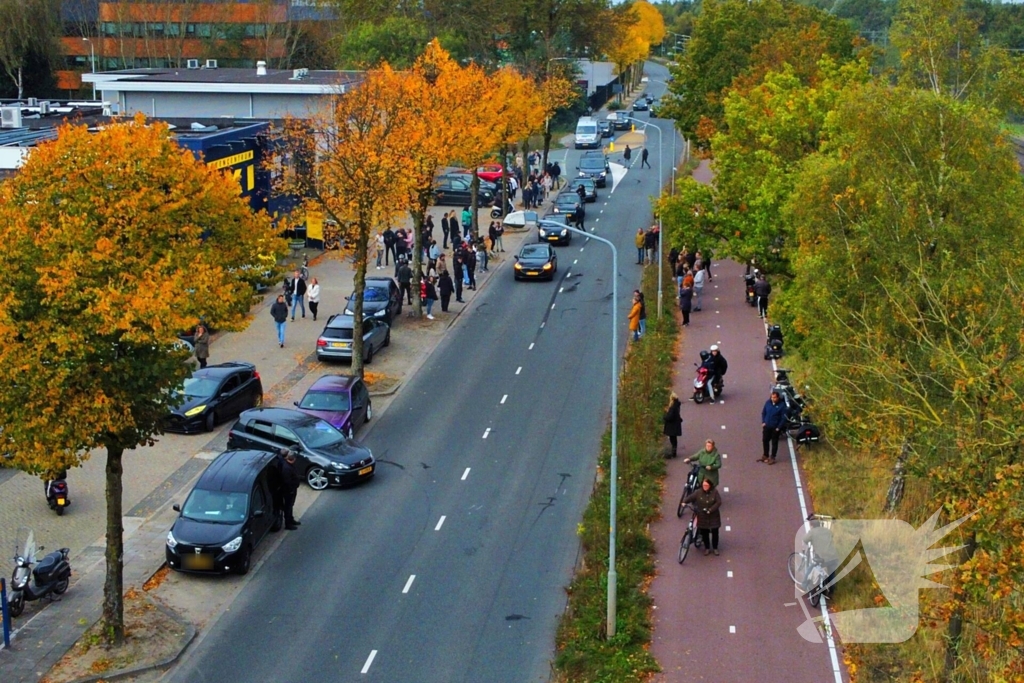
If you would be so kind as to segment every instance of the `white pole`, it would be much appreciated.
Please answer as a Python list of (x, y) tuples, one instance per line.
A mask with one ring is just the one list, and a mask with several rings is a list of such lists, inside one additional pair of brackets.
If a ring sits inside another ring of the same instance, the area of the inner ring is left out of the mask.
[[(663, 242), (663, 234), (661, 213), (659, 210), (658, 215), (659, 236), (658, 239), (658, 252), (656, 261), (658, 269), (658, 289), (657, 300), (658, 318), (660, 319), (663, 314), (662, 308), (663, 296), (663, 269), (662, 264)], [(662, 132), (659, 126), (649, 122), (644, 122), (632, 117), (627, 116), (626, 118), (638, 123), (655, 128), (659, 135), (659, 169), (658, 196), (660, 200), (663, 186), (662, 174), (663, 162), (663, 139)]]

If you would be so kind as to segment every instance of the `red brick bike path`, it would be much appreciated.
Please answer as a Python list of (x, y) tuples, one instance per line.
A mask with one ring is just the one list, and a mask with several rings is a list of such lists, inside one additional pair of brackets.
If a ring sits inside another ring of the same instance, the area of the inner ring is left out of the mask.
[[(785, 565), (803, 518), (790, 447), (781, 440), (777, 464), (770, 466), (754, 461), (761, 457), (760, 410), (769, 393), (773, 377), (771, 362), (763, 360), (765, 329), (754, 308), (744, 301), (743, 267), (730, 261), (712, 265), (713, 280), (705, 289), (703, 311), (691, 313), (691, 325), (683, 330), (673, 387), (683, 402), (683, 430), (678, 459), (669, 461), (662, 503), (662, 516), (651, 528), (656, 545), (657, 575), (649, 590), (655, 605), (651, 651), (664, 671), (653, 679), (662, 683), (676, 682), (751, 683), (784, 680), (788, 683), (842, 683), (849, 680), (839, 651), (830, 649), (827, 640), (816, 644), (803, 639), (796, 630), (807, 618), (822, 615), (796, 595)], [(719, 489), (723, 500), (720, 556), (703, 556), (702, 551), (692, 548), (683, 566), (676, 557), (685, 522), (677, 518), (676, 509), (689, 467), (681, 459), (696, 452), (708, 438), (714, 439), (723, 457)], [(720, 403), (698, 405), (690, 400), (698, 352), (717, 342), (730, 365)]]

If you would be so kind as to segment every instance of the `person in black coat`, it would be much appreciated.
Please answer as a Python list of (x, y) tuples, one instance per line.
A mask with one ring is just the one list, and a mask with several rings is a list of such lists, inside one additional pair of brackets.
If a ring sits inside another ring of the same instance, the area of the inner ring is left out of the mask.
[(757, 298), (758, 309), (760, 318), (766, 318), (768, 305), (769, 296), (771, 292), (771, 286), (766, 280), (763, 274), (759, 274), (754, 286), (754, 293)]
[[(764, 404), (761, 415), (762, 423), (762, 434), (763, 456), (756, 461), (770, 464), (775, 464), (777, 455), (780, 436), (785, 428), (787, 419), (787, 408), (777, 391), (772, 391), (769, 400)], [(769, 454), (769, 446), (771, 446), (771, 450)]]
[(457, 250), (453, 265), (453, 276), (455, 290), (456, 301), (460, 303), (464, 303), (462, 296), (464, 272), (464, 265), (462, 252)]
[(690, 321), (690, 314), (692, 305), (693, 287), (684, 285), (679, 291), (679, 305), (682, 316), (682, 326), (688, 326)]
[(671, 446), (671, 454), (666, 455), (667, 458), (677, 458), (678, 438), (682, 433), (682, 424), (683, 420), (680, 413), (681, 403), (677, 395), (673, 391), (670, 395), (669, 405), (663, 418), (664, 426), (663, 433), (668, 436)]
[(384, 231), (383, 236), (385, 247), (385, 265), (390, 265), (389, 260), (389, 256), (397, 260), (397, 256), (395, 251), (396, 235), (390, 226)]
[(476, 286), (475, 273), (477, 262), (475, 251), (471, 249), (468, 249), (463, 252), (464, 263), (467, 270), (469, 282), (468, 288), (472, 290), (476, 290)]
[(441, 271), (438, 283), (438, 289), (440, 297), (441, 307), (442, 312), (447, 312), (452, 294), (454, 290), (454, 284), (448, 270)]
[(300, 523), (294, 517), (294, 505), (297, 495), (298, 488), (302, 478), (294, 453), (287, 449), (282, 449), (279, 453), (279, 466), (282, 477), (282, 488), (281, 495), (285, 526), (287, 530), (296, 530)]
[(407, 262), (403, 261), (399, 267), (397, 277), (400, 289), (399, 299), (407, 298), (409, 306), (412, 304), (411, 285), (413, 273)]
[(446, 249), (448, 244), (450, 230), (448, 217), (447, 214), (444, 214), (441, 220), (441, 228), (443, 236), (443, 240), (442, 249)]

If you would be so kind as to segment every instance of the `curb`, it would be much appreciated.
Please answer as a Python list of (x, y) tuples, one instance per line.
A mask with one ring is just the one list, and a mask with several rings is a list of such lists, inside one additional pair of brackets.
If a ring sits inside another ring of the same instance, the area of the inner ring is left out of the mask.
[(97, 683), (101, 681), (112, 681), (130, 678), (146, 672), (166, 669), (176, 662), (185, 650), (196, 637), (197, 631), (194, 625), (183, 618), (175, 612), (154, 599), (147, 597), (146, 600), (169, 618), (181, 626), (184, 632), (180, 639), (175, 653), (155, 663), (140, 665), (126, 669), (75, 679), (70, 683)]

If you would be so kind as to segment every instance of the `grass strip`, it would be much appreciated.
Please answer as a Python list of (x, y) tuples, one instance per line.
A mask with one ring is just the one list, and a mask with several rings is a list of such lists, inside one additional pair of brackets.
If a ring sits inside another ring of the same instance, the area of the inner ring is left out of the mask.
[(646, 591), (654, 572), (654, 544), (647, 527), (658, 515), (666, 461), (661, 457), (662, 420), (670, 388), (678, 330), (672, 308), (673, 296), (666, 297), (664, 315), (657, 319), (657, 269), (646, 268), (642, 285), (648, 305), (647, 333), (639, 342), (631, 343), (620, 376), (618, 408), (617, 606), (616, 636), (606, 639), (609, 498), (610, 428), (602, 442), (597, 481), (579, 530), (583, 548), (582, 561), (568, 591), (569, 603), (558, 628), (555, 668), (558, 680), (583, 683), (644, 681), (660, 668), (648, 650), (651, 636), (651, 601)]

